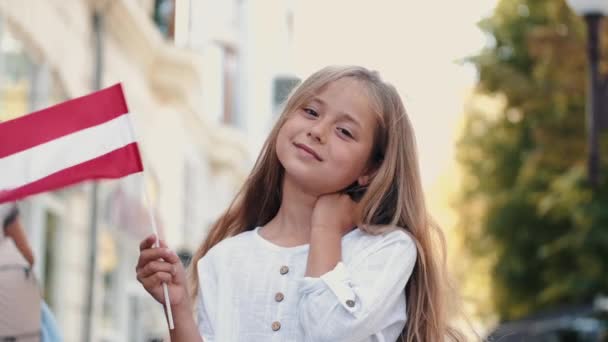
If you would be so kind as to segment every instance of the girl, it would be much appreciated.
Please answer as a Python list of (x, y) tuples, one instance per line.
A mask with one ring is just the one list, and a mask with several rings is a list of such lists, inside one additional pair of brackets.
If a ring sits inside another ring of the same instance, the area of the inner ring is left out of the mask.
[[(171, 341), (350, 341), (425, 341), (463, 340), (461, 335), (448, 326), (443, 234), (432, 223), (426, 210), (421, 186), (413, 131), (402, 102), (394, 87), (382, 81), (376, 73), (360, 67), (328, 67), (315, 73), (294, 90), (265, 144), (252, 172), (228, 209), (215, 224), (193, 257), (190, 288), (186, 286), (185, 274), (177, 256), (162, 243), (160, 248), (151, 248), (155, 240), (153, 235), (141, 242), (136, 277), (157, 301), (164, 302), (161, 282), (167, 282), (176, 327), (171, 333)], [(196, 303), (196, 324), (191, 308)]]

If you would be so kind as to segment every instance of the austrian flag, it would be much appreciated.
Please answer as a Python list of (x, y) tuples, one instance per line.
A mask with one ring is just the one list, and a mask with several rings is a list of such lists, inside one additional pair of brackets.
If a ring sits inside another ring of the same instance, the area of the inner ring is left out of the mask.
[(17, 200), (30, 195), (53, 190), (87, 180), (120, 178), (143, 170), (141, 159), (129, 117), (128, 109), (120, 83), (97, 92), (56, 105), (10, 121), (0, 123), (0, 203)]

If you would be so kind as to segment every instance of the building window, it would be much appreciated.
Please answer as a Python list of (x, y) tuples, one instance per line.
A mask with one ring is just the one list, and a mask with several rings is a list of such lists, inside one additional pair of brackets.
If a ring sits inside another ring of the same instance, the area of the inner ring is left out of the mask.
[(237, 55), (235, 50), (226, 46), (224, 49), (223, 73), (224, 83), (223, 81), (224, 89), (224, 93), (223, 100), (224, 98), (222, 121), (227, 124), (235, 124), (236, 119), (235, 112), (235, 91), (236, 83), (237, 61)]
[(275, 113), (278, 113), (291, 92), (301, 81), (300, 79), (294, 76), (279, 76), (275, 78), (273, 84), (273, 106)]
[(0, 16), (0, 120), (3, 121), (16, 118), (31, 112), (47, 107), (52, 104), (64, 101), (68, 97), (47, 64), (38, 62), (31, 58), (26, 48), (16, 36), (12, 34), (9, 26)]
[(198, 172), (195, 164), (187, 160), (184, 165), (183, 200), (183, 231), (184, 241), (187, 245), (187, 240), (195, 236), (196, 228), (198, 224), (198, 218), (197, 218), (200, 208), (198, 208)]
[(168, 39), (173, 40), (175, 35), (175, 0), (155, 0), (154, 6), (153, 19), (156, 25), (164, 37)]
[(54, 213), (50, 211), (46, 211), (45, 216), (45, 221), (44, 256), (43, 260), (44, 268), (44, 297), (48, 304), (52, 308), (56, 308), (58, 303), (55, 300), (57, 295), (58, 295), (56, 287), (58, 280), (56, 277), (62, 273), (57, 270), (57, 263), (58, 257), (57, 252), (58, 240), (57, 236), (58, 232), (58, 216)]
[(28, 106), (29, 71), (32, 67), (33, 62), (25, 52), (22, 45), (11, 33), (8, 26), (0, 16), (0, 121), (11, 119), (28, 112)]

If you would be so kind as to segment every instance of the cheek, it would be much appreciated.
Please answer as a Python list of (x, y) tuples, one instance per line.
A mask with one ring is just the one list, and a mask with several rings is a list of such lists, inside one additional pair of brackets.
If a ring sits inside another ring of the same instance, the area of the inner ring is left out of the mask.
[(280, 140), (287, 140), (289, 139), (291, 135), (291, 131), (293, 131), (292, 124), (290, 120), (288, 119), (281, 127), (278, 132), (277, 141)]
[(286, 155), (286, 150), (291, 143), (293, 132), (292, 128), (287, 121), (280, 129), (278, 133), (277, 138), (275, 142), (275, 149), (280, 162), (283, 163), (284, 161), (283, 159)]
[(284, 146), (285, 146), (287, 139), (285, 136), (283, 129), (282, 128), (279, 132), (275, 141), (275, 149), (280, 162), (283, 155)]
[(278, 136), (280, 138), (284, 140), (291, 139), (294, 133), (297, 129), (297, 124), (296, 120), (293, 119), (295, 118), (288, 118), (282, 126), (279, 131)]
[(345, 176), (350, 176), (358, 177), (364, 170), (367, 163), (369, 153), (366, 148), (359, 146), (350, 147), (342, 145), (334, 149), (333, 153), (333, 158), (336, 163), (335, 168), (340, 171)]

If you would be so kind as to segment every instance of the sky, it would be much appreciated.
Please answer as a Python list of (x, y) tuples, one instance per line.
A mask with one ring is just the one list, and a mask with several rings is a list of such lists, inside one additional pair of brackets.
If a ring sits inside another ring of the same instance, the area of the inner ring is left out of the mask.
[(403, 99), (416, 135), (422, 181), (430, 214), (447, 232), (458, 227), (459, 213), (452, 205), (460, 189), (460, 174), (455, 159), (455, 145), (463, 119), (463, 106), (477, 79), (477, 73), (473, 66), (462, 62), (465, 57), (474, 55), (487, 44), (488, 39), (476, 25), (481, 19), (490, 16), (498, 0), (467, 0), (463, 1), (433, 0), (416, 1), (410, 0), (376, 0), (372, 1), (342, 0), (296, 0), (294, 23), (294, 67), (299, 77), (303, 78), (328, 64), (357, 64), (379, 71), (382, 77), (394, 85)]
[(328, 64), (359, 64), (379, 71), (384, 78), (395, 85), (403, 99), (413, 124), (418, 144), (423, 184), (427, 188), (432, 187), (453, 161), (458, 122), (462, 119), (462, 107), (466, 95), (474, 85), (477, 76), (473, 66), (459, 63), (464, 57), (477, 53), (486, 43), (486, 38), (476, 25), (479, 20), (492, 13), (496, 0), (467, 0), (463, 1), (431, 0), (420, 1), (406, 0), (381, 0), (367, 1), (345, 0), (300, 0), (295, 2), (294, 49), (295, 70), (301, 78)]

